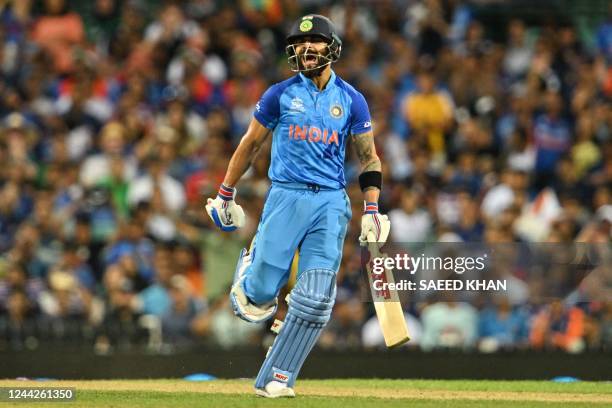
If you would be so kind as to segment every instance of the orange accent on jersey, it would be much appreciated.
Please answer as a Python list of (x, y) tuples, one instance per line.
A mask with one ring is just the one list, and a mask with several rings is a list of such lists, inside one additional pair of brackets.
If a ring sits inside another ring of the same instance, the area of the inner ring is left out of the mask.
[[(321, 130), (315, 127), (311, 127), (309, 132), (309, 136), (308, 141), (311, 142), (319, 142), (321, 139)], [(316, 134), (315, 138), (314, 136), (313, 138), (313, 134)]]
[(302, 139), (302, 140), (306, 140), (307, 133), (308, 129), (308, 125), (303, 128), (301, 128), (297, 125), (295, 125), (294, 139), (298, 140), (298, 137)]
[(327, 144), (331, 144), (333, 142), (338, 146), (339, 144), (338, 139), (338, 135), (337, 131), (334, 130)]
[(339, 147), (339, 138), (338, 131), (333, 130), (330, 137), (328, 139), (329, 131), (327, 128), (322, 130), (317, 127), (313, 126), (305, 126), (301, 127), (298, 125), (290, 125), (288, 131), (288, 135), (289, 139), (294, 140), (308, 140), (308, 142), (315, 143), (321, 142), (324, 144), (329, 144), (334, 143)]

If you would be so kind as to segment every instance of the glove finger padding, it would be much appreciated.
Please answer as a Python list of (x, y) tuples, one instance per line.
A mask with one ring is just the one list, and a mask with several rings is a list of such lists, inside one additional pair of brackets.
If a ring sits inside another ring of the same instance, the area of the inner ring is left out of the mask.
[(233, 200), (231, 203), (228, 207), (228, 211), (231, 216), (231, 219), (236, 227), (239, 228), (243, 227), (245, 223), (245, 214), (243, 209), (240, 205), (236, 204)]
[(372, 214), (363, 214), (361, 222), (361, 233), (359, 238), (360, 242), (364, 243), (368, 241), (368, 233), (372, 233), (376, 239), (376, 240), (381, 246), (387, 241), (390, 230), (390, 222), (388, 219), (387, 215), (383, 215), (376, 213)]
[(379, 237), (378, 238), (378, 242), (384, 243), (387, 241), (389, 233), (390, 233), (390, 222), (387, 215), (382, 215), (378, 214), (380, 223), (381, 225), (381, 232)]
[(244, 226), (245, 220), (245, 215), (241, 206), (237, 204), (232, 200), (226, 201), (217, 197), (214, 200), (210, 198), (207, 200), (206, 211), (217, 227), (224, 231), (233, 231)]

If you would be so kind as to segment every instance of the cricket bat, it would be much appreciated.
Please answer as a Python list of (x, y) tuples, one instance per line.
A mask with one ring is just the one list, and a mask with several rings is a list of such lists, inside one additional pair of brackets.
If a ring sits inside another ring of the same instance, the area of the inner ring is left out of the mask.
[(375, 290), (373, 285), (374, 279), (381, 279), (388, 283), (394, 283), (394, 278), (391, 270), (385, 268), (385, 271), (379, 275), (373, 274), (371, 262), (375, 258), (386, 257), (386, 253), (381, 255), (374, 233), (367, 234), (368, 248), (370, 257), (366, 265), (367, 274), (377, 317), (384, 337), (385, 343), (388, 348), (392, 348), (402, 345), (410, 339), (408, 330), (399, 298), (396, 291), (384, 290)]

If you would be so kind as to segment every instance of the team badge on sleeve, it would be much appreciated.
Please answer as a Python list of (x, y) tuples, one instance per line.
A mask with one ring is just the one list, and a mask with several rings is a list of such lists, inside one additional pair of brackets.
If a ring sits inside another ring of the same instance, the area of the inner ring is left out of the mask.
[(343, 110), (341, 106), (339, 105), (333, 105), (330, 109), (330, 113), (332, 117), (336, 118), (340, 118), (342, 116), (343, 112)]

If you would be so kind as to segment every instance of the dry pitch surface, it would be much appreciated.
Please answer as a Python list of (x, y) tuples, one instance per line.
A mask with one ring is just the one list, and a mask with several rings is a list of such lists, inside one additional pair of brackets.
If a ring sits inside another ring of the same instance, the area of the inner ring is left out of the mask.
[(515, 407), (544, 407), (567, 406), (577, 407), (612, 406), (612, 382), (583, 382), (564, 384), (541, 381), (469, 381), (411, 380), (350, 380), (306, 380), (298, 382), (296, 389), (298, 397), (294, 399), (268, 400), (253, 396), (252, 380), (219, 380), (207, 382), (191, 382), (180, 380), (119, 380), (97, 381), (48, 381), (44, 382), (0, 380), (0, 387), (76, 387), (76, 401), (64, 403), (0, 403), (0, 406), (71, 407), (229, 407), (378, 407), (382, 405), (396, 407)]

